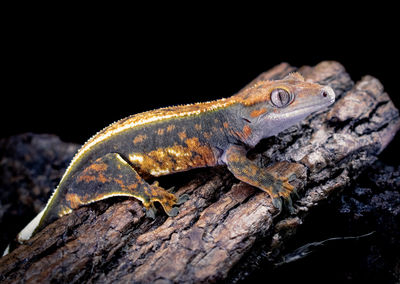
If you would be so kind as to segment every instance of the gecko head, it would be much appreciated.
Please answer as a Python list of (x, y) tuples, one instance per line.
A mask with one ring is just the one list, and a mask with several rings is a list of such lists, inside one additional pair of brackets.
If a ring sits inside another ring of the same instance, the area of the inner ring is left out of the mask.
[(306, 81), (299, 73), (291, 73), (282, 80), (270, 81), (262, 81), (238, 94), (237, 98), (240, 103), (239, 114), (242, 120), (243, 129), (246, 128), (247, 132), (247, 138), (244, 142), (250, 145), (255, 145), (263, 138), (275, 135), (302, 120), (312, 113), (324, 109), (335, 102), (335, 94), (332, 88), (328, 86), (324, 86), (314, 83)]

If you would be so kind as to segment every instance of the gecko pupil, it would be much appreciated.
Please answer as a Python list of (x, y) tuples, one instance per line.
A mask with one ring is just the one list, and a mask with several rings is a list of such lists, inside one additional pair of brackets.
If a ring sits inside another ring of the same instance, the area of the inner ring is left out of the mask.
[(287, 97), (285, 93), (281, 92), (279, 92), (279, 98), (282, 103), (285, 104), (285, 103), (287, 99)]

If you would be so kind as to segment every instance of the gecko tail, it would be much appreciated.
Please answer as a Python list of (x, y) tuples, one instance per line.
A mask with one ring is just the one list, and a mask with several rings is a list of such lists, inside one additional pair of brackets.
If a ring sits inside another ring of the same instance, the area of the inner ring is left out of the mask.
[(8, 253), (9, 255), (10, 249), (10, 244), (9, 244), (4, 251), (2, 255), (3, 256), (7, 255)]
[[(24, 229), (19, 232), (17, 236), (17, 241), (22, 244), (25, 241), (30, 239), (35, 231), (38, 227), (46, 208), (44, 208), (37, 216), (26, 225)], [(11, 250), (11, 244), (9, 244), (4, 251), (2, 255), (3, 256), (8, 255)]]
[(19, 243), (23, 243), (25, 241), (30, 239), (33, 233), (38, 227), (46, 208), (44, 208), (33, 220), (29, 222), (27, 226), (17, 235), (17, 239)]

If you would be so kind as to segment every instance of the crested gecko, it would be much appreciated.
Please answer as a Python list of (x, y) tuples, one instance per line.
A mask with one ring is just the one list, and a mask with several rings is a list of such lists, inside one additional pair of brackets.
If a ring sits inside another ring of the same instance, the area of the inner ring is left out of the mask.
[(286, 178), (280, 177), (255, 163), (246, 157), (248, 149), (255, 146), (261, 139), (275, 135), (300, 121), (310, 114), (325, 108), (335, 102), (335, 93), (331, 87), (305, 81), (299, 73), (291, 73), (282, 80), (270, 81), (261, 81), (231, 97), (208, 102), (162, 108), (133, 115), (118, 121), (101, 130), (84, 144), (74, 157), (44, 209), (16, 236), (19, 242), (26, 240), (56, 219), (68, 214), (80, 206), (115, 196), (125, 196), (137, 198), (148, 211), (150, 216), (154, 216), (154, 203), (159, 202), (167, 215), (176, 216), (179, 212), (176, 206), (185, 201), (184, 197), (179, 198), (163, 188), (156, 182), (150, 184), (146, 181), (151, 177), (157, 177), (196, 168), (226, 165), (228, 169), (236, 178), (268, 193), (277, 207), (281, 207), (281, 198), (288, 199), (294, 188)]

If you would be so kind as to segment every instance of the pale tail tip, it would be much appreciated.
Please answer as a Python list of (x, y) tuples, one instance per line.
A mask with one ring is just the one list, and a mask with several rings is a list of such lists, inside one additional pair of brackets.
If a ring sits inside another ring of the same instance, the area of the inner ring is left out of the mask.
[(43, 209), (25, 228), (18, 234), (17, 238), (20, 243), (21, 243), (26, 240), (29, 240), (31, 237), (33, 233), (38, 226), (45, 210)]
[(2, 256), (4, 256), (8, 254), (9, 254), (10, 250), (10, 245), (8, 245), (4, 251)]

